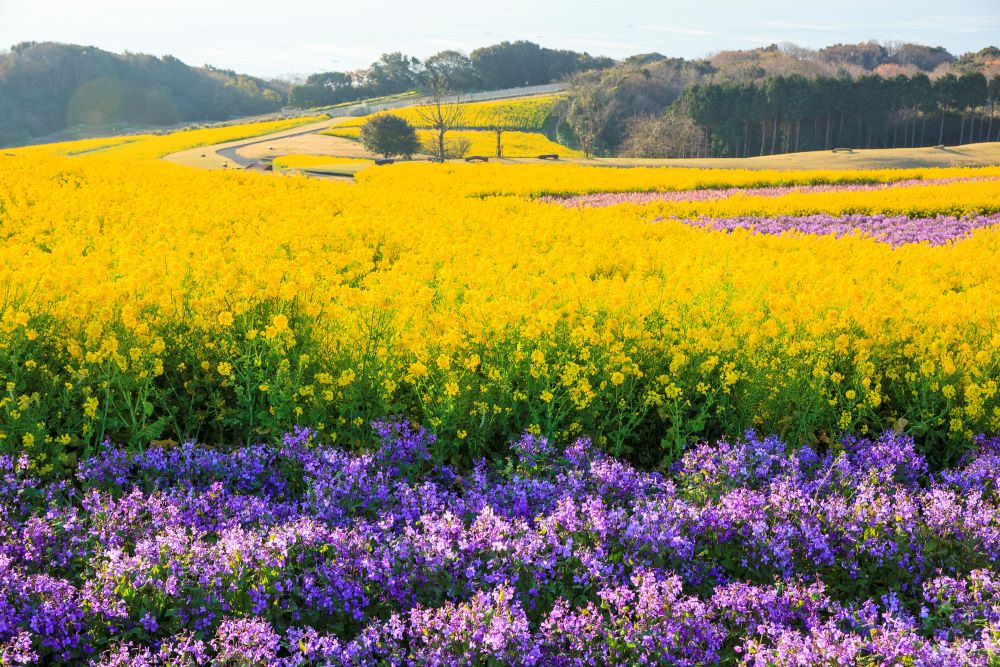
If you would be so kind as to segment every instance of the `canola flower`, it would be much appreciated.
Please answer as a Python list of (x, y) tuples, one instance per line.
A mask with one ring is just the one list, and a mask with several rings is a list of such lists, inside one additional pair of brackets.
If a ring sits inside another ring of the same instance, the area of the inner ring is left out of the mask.
[[(894, 248), (864, 236), (771, 235), (700, 228), (679, 220), (807, 216), (984, 216), (1000, 212), (996, 168), (860, 172), (758, 172), (661, 169), (598, 169), (567, 165), (400, 164), (360, 173), (355, 185), (237, 173), (206, 173), (135, 156), (159, 154), (162, 136), (116, 148), (66, 159), (35, 150), (1, 158), (0, 221), (5, 243), (0, 248), (0, 448), (11, 455), (25, 451), (38, 474), (56, 475), (108, 438), (137, 447), (158, 439), (232, 443), (271, 438), (297, 423), (314, 426), (323, 442), (362, 443), (371, 418), (404, 413), (448, 437), (436, 460), (469, 461), (524, 431), (552, 436), (588, 435), (611, 451), (649, 464), (674, 460), (690, 440), (757, 428), (808, 444), (842, 431), (864, 433), (903, 423), (936, 466), (956, 460), (973, 434), (1000, 428), (998, 374), (996, 232), (983, 227), (948, 245), (910, 244)], [(596, 208), (564, 208), (533, 200), (541, 191), (664, 190), (887, 182), (924, 178), (928, 184), (863, 191), (810, 192)]]
[(163, 134), (150, 134), (80, 140), (50, 144), (44, 144), (13, 149), (5, 151), (16, 156), (58, 155), (65, 156), (82, 156), (100, 151), (103, 156), (135, 160), (149, 160), (191, 148), (260, 136), (323, 120), (325, 115), (303, 117), (185, 130)]
[(282, 169), (294, 169), (348, 164), (351, 165), (372, 164), (372, 160), (369, 159), (306, 154), (288, 154), (276, 158), (271, 162), (275, 168)]
[[(499, 121), (509, 130), (521, 130), (531, 132), (540, 132), (561, 95), (545, 95), (513, 99), (478, 102), (458, 102), (459, 114), (457, 126), (466, 129), (490, 129)], [(424, 116), (430, 107), (424, 106), (411, 106), (384, 112), (401, 117), (416, 127), (426, 127)], [(367, 117), (358, 117), (323, 133), (333, 134), (344, 128), (360, 128), (366, 121)]]
[(315, 445), (309, 429), (296, 429), (276, 445), (249, 445), (225, 453), (191, 444), (133, 452), (109, 446), (80, 465), (76, 489), (32, 476), (25, 459), (0, 458), (5, 519), (0, 535), (0, 602), (4, 610), (0, 649), (7, 663), (64, 662), (99, 667), (191, 664), (352, 665), (498, 664), (539, 666), (653, 664), (755, 666), (859, 664), (991, 665), (1000, 653), (1000, 580), (995, 572), (1000, 552), (1000, 442), (981, 438), (961, 463), (934, 476), (910, 438), (890, 433), (878, 438), (838, 442), (825, 453), (754, 435), (691, 449), (670, 473), (644, 472), (604, 455), (585, 438), (562, 445), (528, 434), (512, 443), (507, 461), (481, 462), (467, 475), (432, 462), (433, 434), (399, 422), (376, 422), (377, 445), (362, 453)]
[[(566, 165), (399, 164), (361, 172), (355, 185), (250, 173), (202, 172), (155, 160), (165, 149), (271, 130), (259, 123), (248, 128), (25, 149), (0, 163), (0, 489), (0, 663), (88, 664), (94, 667), (195, 664), (573, 665), (658, 664), (772, 667), (834, 664), (995, 665), (1000, 655), (1000, 476), (1000, 329), (998, 169), (886, 171), (864, 173), (590, 169)], [(684, 195), (605, 207), (554, 206), (538, 197), (641, 191)], [(715, 201), (690, 194), (741, 188)]]
[[(504, 157), (534, 157), (545, 154), (556, 154), (566, 157), (582, 157), (583, 153), (554, 142), (541, 133), (513, 131), (504, 131), (502, 135), (501, 144)], [(494, 156), (496, 149), (496, 134), (487, 130), (452, 130), (446, 133), (446, 145), (452, 145), (461, 141), (468, 142), (468, 154)], [(356, 140), (360, 140), (360, 127), (343, 127), (339, 126), (323, 132), (330, 135)], [(417, 134), (423, 146), (433, 146), (436, 139), (436, 133), (432, 130), (417, 129)]]

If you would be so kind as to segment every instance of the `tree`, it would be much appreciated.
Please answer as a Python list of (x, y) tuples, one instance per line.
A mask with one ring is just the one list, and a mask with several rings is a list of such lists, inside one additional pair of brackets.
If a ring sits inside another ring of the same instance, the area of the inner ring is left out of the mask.
[(390, 114), (381, 114), (369, 118), (361, 128), (361, 140), (366, 149), (372, 152), (388, 158), (398, 155), (410, 156), (419, 150), (419, 141), (414, 127), (404, 119), (398, 116)]
[(480, 78), (469, 57), (457, 51), (451, 50), (445, 50), (425, 59), (423, 76), (426, 83), (442, 82), (449, 90), (460, 91), (467, 91), (477, 89), (481, 84)]
[(368, 85), (376, 95), (392, 95), (410, 90), (418, 83), (417, 69), (419, 65), (419, 61), (404, 55), (399, 51), (381, 55), (380, 60), (372, 64), (368, 71), (367, 78)]
[(496, 137), (495, 158), (501, 158), (503, 154), (502, 143), (502, 136), (505, 131), (512, 129), (516, 112), (514, 105), (510, 104), (495, 106), (489, 113), (486, 123), (490, 130), (494, 132)]
[(573, 129), (581, 149), (587, 158), (592, 156), (597, 145), (599, 137), (612, 113), (612, 99), (607, 88), (599, 85), (578, 82), (574, 84), (568, 103), (566, 114), (567, 120)]
[(427, 104), (415, 108), (422, 125), (434, 131), (436, 136), (435, 143), (435, 153), (437, 158), (443, 161), (447, 156), (445, 137), (446, 133), (459, 125), (461, 117), (461, 105), (456, 101), (449, 100), (448, 91), (441, 79), (431, 83), (432, 91)]
[(991, 137), (994, 119), (994, 112), (997, 101), (1000, 97), (1000, 74), (992, 77), (989, 82), (988, 92), (989, 98), (989, 123), (986, 135), (986, 141), (992, 141)]
[(660, 117), (653, 116), (633, 118), (628, 122), (628, 131), (619, 153), (623, 156), (641, 158), (689, 158), (695, 156), (703, 142), (703, 133), (687, 115), (675, 111), (671, 111)]
[(938, 144), (944, 144), (944, 136), (945, 120), (948, 112), (957, 109), (961, 104), (960, 86), (957, 77), (952, 74), (947, 74), (933, 81), (933, 90), (940, 116), (940, 122)]

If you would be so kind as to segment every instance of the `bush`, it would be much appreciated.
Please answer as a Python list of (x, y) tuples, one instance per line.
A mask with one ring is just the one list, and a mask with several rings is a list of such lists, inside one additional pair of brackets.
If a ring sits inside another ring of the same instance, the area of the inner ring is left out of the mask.
[(418, 151), (420, 145), (415, 129), (409, 122), (402, 118), (391, 114), (385, 114), (372, 117), (361, 128), (361, 141), (367, 150), (382, 155), (387, 158), (397, 155), (409, 156)]

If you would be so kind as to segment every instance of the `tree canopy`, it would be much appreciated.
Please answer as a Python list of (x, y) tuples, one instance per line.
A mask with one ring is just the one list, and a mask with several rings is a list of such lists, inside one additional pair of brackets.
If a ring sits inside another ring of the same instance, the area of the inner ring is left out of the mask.
[(374, 153), (390, 158), (397, 155), (410, 156), (417, 152), (420, 144), (415, 128), (403, 118), (390, 114), (380, 114), (370, 117), (361, 128), (361, 140), (366, 149)]

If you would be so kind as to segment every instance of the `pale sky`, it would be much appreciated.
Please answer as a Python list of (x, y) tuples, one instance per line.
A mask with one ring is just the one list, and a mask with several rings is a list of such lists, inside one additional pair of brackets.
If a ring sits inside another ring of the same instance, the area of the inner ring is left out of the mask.
[(434, 1), (248, 0), (225, 2), (193, 0), (0, 0), (0, 51), (20, 41), (57, 41), (96, 46), (107, 50), (172, 55), (192, 65), (208, 64), (266, 77), (303, 75), (318, 71), (349, 70), (367, 66), (383, 52), (398, 50), (421, 59), (448, 47), (466, 51), (503, 40), (527, 39), (554, 48), (566, 48), (615, 57), (654, 51), (670, 56), (699, 57), (721, 50), (790, 42), (809, 47), (871, 39), (911, 41), (945, 47), (956, 54), (1000, 43), (1000, 0), (841, 0), (834, 2), (807, 0), (702, 0), (679, 2), (675, 0), (557, 1), (548, 0)]

